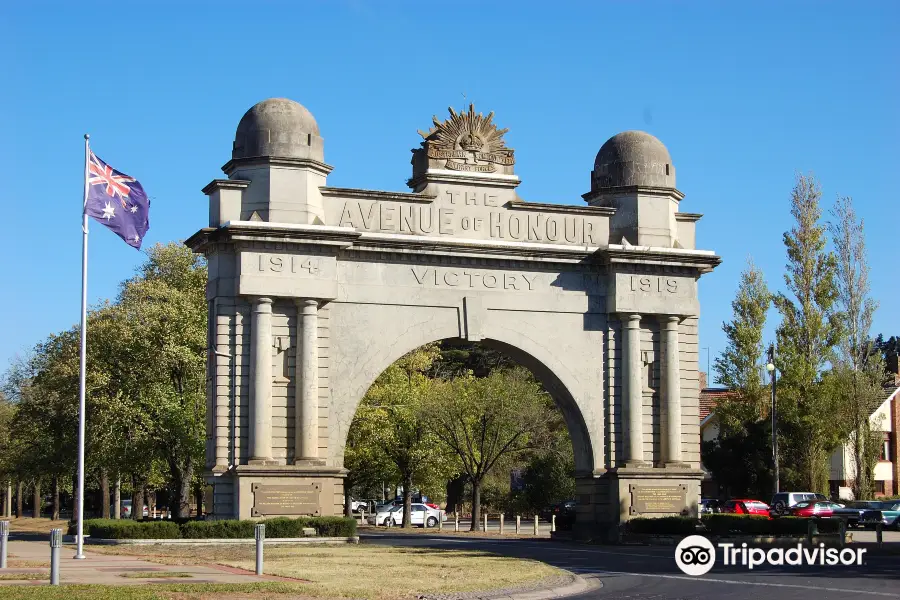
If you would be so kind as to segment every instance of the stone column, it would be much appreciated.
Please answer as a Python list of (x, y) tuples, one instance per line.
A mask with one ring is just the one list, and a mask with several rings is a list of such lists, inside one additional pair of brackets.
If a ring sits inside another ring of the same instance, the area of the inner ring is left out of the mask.
[(251, 322), (250, 375), (250, 464), (264, 464), (272, 460), (272, 404), (271, 400), (272, 378), (272, 298), (260, 297), (253, 300)]
[(666, 316), (662, 318), (663, 335), (662, 394), (662, 402), (666, 409), (665, 431), (666, 435), (663, 447), (665, 452), (665, 464), (672, 466), (683, 466), (682, 457), (681, 402), (680, 383), (679, 346), (679, 328), (680, 316)]
[(318, 302), (313, 299), (297, 299), (298, 313), (297, 334), (298, 340), (296, 354), (295, 389), (295, 463), (304, 459), (318, 459), (318, 324), (317, 320)]
[(640, 350), (640, 324), (641, 316), (637, 314), (622, 315), (623, 331), (622, 364), (623, 368), (622, 379), (622, 396), (623, 408), (628, 419), (627, 434), (627, 444), (624, 445), (626, 466), (644, 466), (643, 451), (643, 397), (642, 366)]

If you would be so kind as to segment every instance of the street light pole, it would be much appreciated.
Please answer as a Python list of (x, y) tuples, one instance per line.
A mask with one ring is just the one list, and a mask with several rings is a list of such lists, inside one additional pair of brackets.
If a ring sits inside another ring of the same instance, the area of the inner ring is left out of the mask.
[(779, 465), (777, 447), (777, 425), (776, 402), (776, 396), (777, 374), (775, 366), (775, 351), (774, 344), (771, 344), (768, 353), (768, 362), (766, 366), (771, 376), (771, 406), (772, 450), (772, 455), (774, 470), (774, 490), (776, 494), (780, 491), (780, 486)]

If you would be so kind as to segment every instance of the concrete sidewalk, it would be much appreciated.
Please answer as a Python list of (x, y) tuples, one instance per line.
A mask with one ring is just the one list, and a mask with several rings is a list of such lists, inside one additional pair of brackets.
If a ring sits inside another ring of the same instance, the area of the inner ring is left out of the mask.
[[(91, 551), (90, 547), (85, 548), (86, 559), (74, 560), (75, 545), (63, 545), (60, 557), (60, 584), (73, 584), (137, 585), (151, 583), (219, 583), (226, 584), (283, 581), (301, 582), (297, 580), (274, 576), (257, 576), (251, 572), (219, 565), (163, 565), (127, 556), (99, 554)], [(46, 562), (47, 568), (9, 568), (0, 571), (6, 577), (19, 573), (23, 574), (44, 573), (48, 576), (46, 580), (19, 580), (1, 579), (0, 585), (14, 585), (29, 584), (46, 585), (49, 581), (50, 548), (48, 542), (9, 541), (9, 558), (12, 563), (17, 560)], [(162, 577), (154, 578), (153, 573), (186, 573), (189, 577)], [(134, 577), (143, 572), (148, 577)], [(122, 574), (133, 574), (130, 577)]]

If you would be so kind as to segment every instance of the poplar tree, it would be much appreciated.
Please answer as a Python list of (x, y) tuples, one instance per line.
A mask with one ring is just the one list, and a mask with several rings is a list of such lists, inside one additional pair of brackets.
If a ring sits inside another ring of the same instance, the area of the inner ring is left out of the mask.
[(832, 390), (840, 403), (842, 420), (850, 426), (848, 445), (853, 466), (850, 482), (855, 499), (869, 498), (874, 495), (874, 469), (878, 459), (882, 441), (880, 429), (871, 423), (871, 414), (879, 405), (883, 362), (870, 336), (874, 312), (878, 303), (870, 297), (869, 270), (865, 245), (864, 222), (856, 216), (851, 197), (839, 197), (831, 212), (832, 220), (828, 226), (835, 252), (837, 269), (836, 280), (838, 295), (837, 303), (843, 315), (844, 333), (839, 345), (831, 376)]
[(776, 294), (774, 301), (782, 320), (776, 332), (778, 344), (775, 363), (781, 377), (778, 396), (779, 433), (783, 450), (780, 455), (792, 457), (784, 466), (785, 489), (806, 490), (823, 493), (828, 491), (828, 453), (843, 441), (832, 395), (822, 386), (822, 373), (835, 355), (834, 350), (841, 338), (842, 333), (837, 303), (839, 295), (836, 279), (836, 258), (827, 248), (826, 229), (821, 223), (821, 188), (814, 176), (799, 174), (791, 196), (791, 212), (796, 224), (783, 237), (788, 259), (784, 276), (787, 292)]
[(742, 273), (736, 296), (732, 303), (733, 319), (722, 326), (727, 340), (726, 350), (714, 361), (717, 380), (720, 384), (734, 392), (733, 396), (720, 402), (716, 409), (721, 429), (724, 434), (740, 432), (746, 433), (748, 423), (756, 422), (768, 412), (768, 390), (761, 376), (764, 360), (763, 332), (772, 298), (762, 273), (748, 257), (747, 267)]
[(714, 439), (700, 444), (703, 464), (712, 471), (716, 480), (732, 494), (756, 497), (770, 492), (772, 468), (770, 445), (771, 431), (768, 419), (764, 419), (769, 410), (769, 393), (762, 376), (764, 360), (763, 332), (772, 298), (761, 272), (750, 258), (741, 276), (739, 286), (732, 304), (732, 320), (722, 325), (727, 341), (727, 348), (715, 361), (715, 370), (718, 382), (732, 391), (730, 395), (720, 399), (714, 410), (719, 428), (719, 435)]

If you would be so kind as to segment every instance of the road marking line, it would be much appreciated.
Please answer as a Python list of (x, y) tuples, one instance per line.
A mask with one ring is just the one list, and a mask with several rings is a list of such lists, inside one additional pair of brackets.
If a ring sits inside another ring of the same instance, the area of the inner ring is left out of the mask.
[[(805, 585), (789, 584), (766, 582), (759, 582), (713, 578), (670, 575), (614, 571), (594, 571), (594, 574), (601, 576), (605, 574), (616, 575), (624, 575), (650, 577), (711, 583), (720, 583), (736, 585), (747, 585), (784, 588), (804, 589), (808, 590), (811, 586)], [(846, 593), (860, 595), (860, 594), (878, 596), (891, 597), (896, 598), (896, 593), (890, 593), (839, 588), (821, 587), (815, 587), (815, 589), (824, 591)]]

